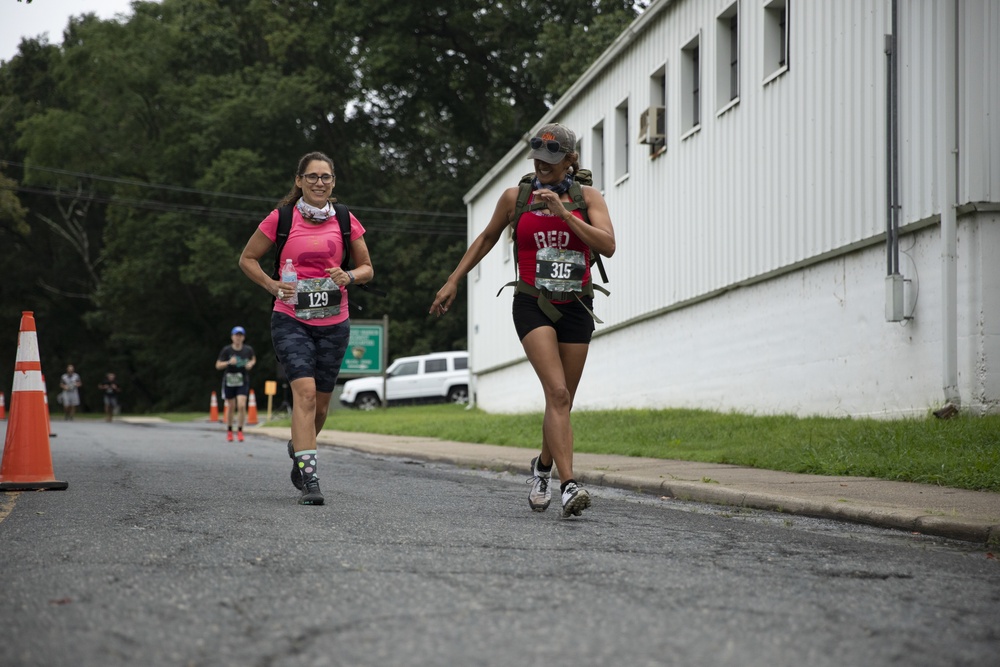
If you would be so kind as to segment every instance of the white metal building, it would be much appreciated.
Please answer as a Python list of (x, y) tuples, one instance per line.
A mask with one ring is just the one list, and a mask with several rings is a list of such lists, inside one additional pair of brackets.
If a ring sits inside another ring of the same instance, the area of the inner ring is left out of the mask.
[[(546, 122), (561, 122), (578, 133), (582, 167), (593, 169), (614, 221), (619, 251), (607, 262), (612, 296), (595, 295), (595, 310), (606, 324), (598, 325), (575, 409), (690, 407), (767, 414), (882, 416), (921, 415), (950, 403), (975, 412), (1000, 411), (1000, 0), (658, 0), (635, 21), (524, 138)], [(469, 277), (469, 345), (479, 407), (492, 412), (538, 411), (544, 401), (510, 322), (511, 289), (496, 297), (498, 287), (515, 277), (510, 243), (502, 242)], [(470, 240), (486, 226), (501, 192), (533, 169), (522, 141), (466, 194)]]

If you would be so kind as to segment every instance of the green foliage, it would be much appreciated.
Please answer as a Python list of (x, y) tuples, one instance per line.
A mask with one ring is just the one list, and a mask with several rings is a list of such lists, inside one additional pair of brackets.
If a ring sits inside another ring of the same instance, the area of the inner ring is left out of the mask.
[(15, 194), (18, 187), (17, 181), (0, 174), (0, 225), (11, 232), (26, 237), (30, 231), (26, 221), (28, 211), (22, 204)]
[[(87, 169), (93, 156), (98, 154), (100, 132), (90, 122), (87, 116), (78, 112), (59, 109), (50, 109), (30, 117), (16, 125), (20, 138), (15, 147), (27, 155), (26, 162), (47, 165), (59, 165), (62, 169), (73, 170)], [(27, 170), (23, 181), (28, 184), (49, 183), (56, 186), (74, 185), (78, 179), (68, 175), (44, 175), (40, 172)]]
[[(547, 107), (636, 14), (629, 0), (527, 0), (516, 3), (458, 0), (421, 3), (290, 0), (167, 0), (135, 3), (127, 20), (102, 20), (91, 14), (70, 19), (61, 47), (24, 39), (17, 56), (0, 67), (0, 151), (5, 180), (0, 185), (0, 268), (31, 290), (0, 299), (0, 378), (11, 378), (20, 311), (35, 312), (44, 369), (52, 376), (72, 362), (84, 378), (84, 403), (99, 404), (95, 383), (109, 369), (119, 374), (126, 411), (201, 407), (219, 379), (212, 364), (234, 323), (244, 324), (260, 359), (254, 382), (276, 376), (268, 329), (270, 297), (243, 276), (236, 259), (259, 223), (290, 189), (299, 156), (320, 149), (335, 159), (337, 194), (364, 224), (382, 299), (352, 289), (353, 317), (377, 319), (389, 315), (392, 356), (466, 347), (466, 319), (462, 311), (432, 321), (426, 308), (466, 248), (463, 194), (545, 111)], [(571, 58), (556, 25), (580, 43)]]

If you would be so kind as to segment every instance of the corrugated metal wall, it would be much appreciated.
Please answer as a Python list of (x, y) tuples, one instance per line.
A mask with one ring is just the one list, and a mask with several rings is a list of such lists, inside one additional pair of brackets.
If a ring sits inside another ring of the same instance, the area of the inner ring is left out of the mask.
[(959, 153), (959, 202), (1000, 202), (1000, 0), (963, 0), (959, 5), (958, 69), (966, 75), (958, 77), (960, 102), (959, 145), (963, 150)]
[[(593, 159), (592, 127), (604, 125), (605, 194), (616, 230), (618, 253), (607, 262), (613, 297), (596, 296), (595, 309), (607, 324), (598, 328), (598, 335), (674, 308), (716, 296), (733, 287), (791, 270), (875, 241), (885, 231), (885, 34), (891, 30), (889, 1), (789, 2), (789, 54), (787, 71), (768, 80), (764, 59), (765, 3), (761, 0), (740, 0), (739, 5), (740, 102), (717, 114), (724, 102), (715, 99), (717, 17), (733, 5), (732, 0), (660, 2), (632, 25), (633, 36), (597, 72), (593, 68), (540, 124), (556, 120), (574, 129), (582, 140), (581, 165), (589, 168)], [(959, 192), (961, 201), (995, 201), (1000, 190), (998, 89), (1000, 17), (996, 0), (969, 0), (960, 4), (960, 128), (963, 133)], [(935, 184), (934, 144), (935, 0), (900, 1), (903, 224), (926, 220), (940, 211)], [(479, 374), (524, 360), (510, 321), (509, 290), (495, 300), (496, 289), (514, 276), (508, 247), (494, 249), (470, 278), (469, 335), (473, 369)], [(470, 239), (484, 228), (503, 189), (532, 169), (522, 144), (467, 195)], [(650, 103), (651, 76), (667, 66), (667, 151), (652, 160), (647, 146), (636, 143), (640, 114)], [(681, 49), (695, 38), (700, 40), (702, 108), (700, 130), (686, 134), (681, 125)], [(615, 113), (627, 103), (630, 129), (628, 176), (616, 181), (614, 151), (625, 139), (616, 135)]]

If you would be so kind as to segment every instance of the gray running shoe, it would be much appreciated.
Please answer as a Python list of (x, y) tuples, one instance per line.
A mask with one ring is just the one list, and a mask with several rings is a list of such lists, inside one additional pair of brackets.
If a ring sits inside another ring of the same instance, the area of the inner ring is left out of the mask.
[(303, 488), (303, 484), (301, 472), (297, 465), (295, 458), (295, 453), (292, 441), (288, 440), (288, 453), (293, 462), (293, 466), (290, 475), (291, 482), (295, 488), (301, 491)]
[(538, 512), (545, 511), (549, 505), (551, 500), (550, 481), (551, 472), (542, 472), (537, 469), (538, 456), (531, 461), (531, 476), (526, 482), (533, 485), (529, 493), (529, 504), (532, 510)]
[(584, 510), (590, 507), (591, 501), (589, 494), (585, 489), (579, 487), (576, 483), (571, 481), (567, 484), (562, 493), (561, 499), (562, 503), (562, 518), (567, 518), (574, 515), (579, 517)]
[(318, 477), (313, 475), (303, 480), (302, 494), (298, 502), (301, 505), (324, 505), (324, 498), (320, 490)]

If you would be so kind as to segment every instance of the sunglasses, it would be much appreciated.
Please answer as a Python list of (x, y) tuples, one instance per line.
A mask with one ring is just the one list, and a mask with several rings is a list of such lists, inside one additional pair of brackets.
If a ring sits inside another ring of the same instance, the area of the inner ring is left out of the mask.
[(529, 142), (531, 148), (535, 150), (539, 149), (544, 145), (549, 152), (554, 153), (563, 152), (560, 143), (554, 140), (544, 140), (534, 136)]

